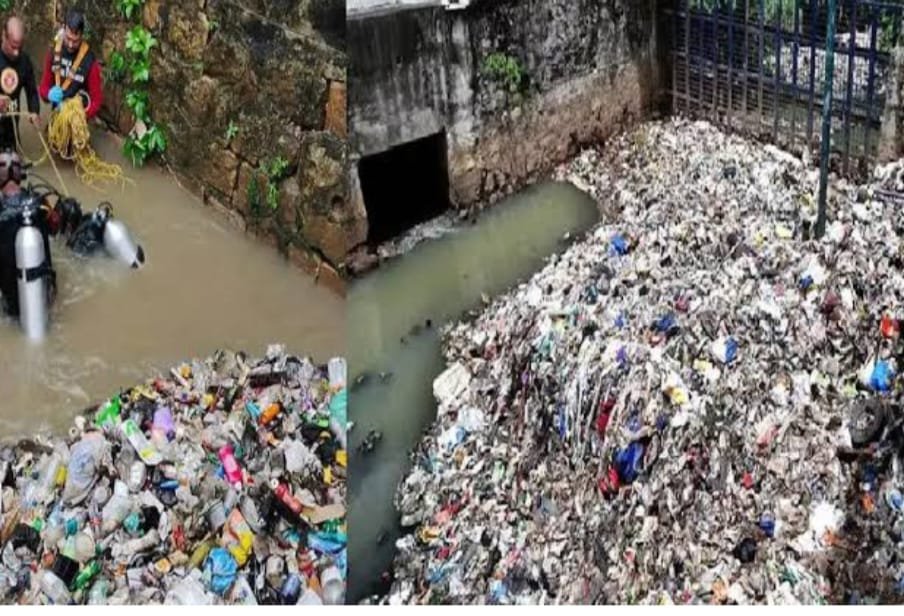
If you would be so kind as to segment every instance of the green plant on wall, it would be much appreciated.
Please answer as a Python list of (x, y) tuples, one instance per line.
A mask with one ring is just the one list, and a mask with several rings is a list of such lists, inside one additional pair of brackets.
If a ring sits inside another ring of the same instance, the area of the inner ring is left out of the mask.
[(133, 84), (146, 84), (150, 78), (150, 50), (155, 46), (157, 42), (153, 35), (142, 26), (138, 25), (127, 33), (125, 45), (126, 49), (129, 53), (129, 72)]
[(482, 64), (482, 72), (501, 85), (507, 92), (512, 94), (520, 92), (522, 88), (524, 80), (524, 71), (518, 59), (505, 53), (495, 52), (486, 57)]
[(5, 11), (7, 11), (11, 9), (13, 5), (13, 0), (0, 0), (0, 10)]
[(143, 0), (118, 0), (118, 8), (120, 13), (127, 19), (131, 20), (133, 16), (137, 13), (143, 3)]
[(113, 82), (120, 83), (124, 81), (126, 75), (127, 65), (125, 57), (122, 53), (117, 51), (112, 52), (108, 62), (106, 64), (105, 68), (107, 72), (107, 78)]
[(239, 131), (238, 125), (232, 120), (230, 120), (225, 133), (227, 144), (233, 140)]
[(165, 134), (160, 126), (155, 124), (149, 127), (140, 137), (131, 135), (126, 140), (123, 146), (123, 152), (131, 161), (134, 166), (142, 166), (151, 156), (161, 154), (166, 151), (167, 141)]
[[(260, 163), (257, 172), (251, 179), (247, 187), (248, 200), (252, 210), (258, 216), (265, 204), (271, 211), (278, 209), (279, 183), (285, 176), (290, 167), (289, 161), (282, 157), (282, 155)], [(261, 187), (257, 176), (258, 174), (265, 177), (265, 186)]]
[[(158, 44), (156, 38), (141, 23), (137, 23), (126, 33), (124, 48), (115, 50), (111, 54), (105, 70), (112, 81), (125, 85), (125, 103), (135, 120), (143, 126), (145, 130), (135, 131), (127, 137), (123, 145), (123, 152), (131, 161), (134, 166), (141, 166), (153, 156), (163, 154), (167, 147), (167, 138), (163, 127), (152, 120), (147, 87), (151, 80), (151, 52)], [(144, 0), (116, 0), (116, 5), (120, 13), (128, 20), (136, 19), (140, 22)]]

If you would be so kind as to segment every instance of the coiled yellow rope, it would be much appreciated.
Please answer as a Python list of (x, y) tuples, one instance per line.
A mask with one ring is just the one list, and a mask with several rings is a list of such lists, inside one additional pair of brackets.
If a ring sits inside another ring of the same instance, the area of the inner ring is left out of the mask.
[(63, 159), (74, 161), (76, 174), (83, 183), (92, 188), (98, 182), (120, 182), (124, 185), (127, 180), (120, 166), (103, 161), (90, 146), (90, 134), (87, 119), (80, 97), (73, 97), (63, 101), (57, 110), (51, 113), (48, 133), (50, 148)]
[[(64, 194), (70, 195), (62, 176), (59, 171), (54, 160), (49, 147), (40, 130), (36, 131), (43, 147), (44, 153), (41, 158), (35, 161), (31, 160), (24, 151), (16, 122), (13, 125), (16, 147), (25, 162), (29, 162), (33, 167), (42, 164), (45, 160), (49, 160), (59, 181)], [(8, 112), (4, 115), (24, 117), (31, 115), (24, 112), (18, 111), (16, 112)]]

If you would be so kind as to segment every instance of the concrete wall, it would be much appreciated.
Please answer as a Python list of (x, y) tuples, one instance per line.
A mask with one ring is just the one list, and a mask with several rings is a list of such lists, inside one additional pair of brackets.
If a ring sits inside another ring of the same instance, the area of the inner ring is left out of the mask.
[[(165, 127), (169, 142), (166, 160), (207, 201), (225, 209), (237, 223), (273, 245), (304, 268), (337, 278), (333, 267), (343, 262), (347, 249), (359, 240), (363, 221), (355, 221), (347, 194), (345, 166), (347, 155), (345, 0), (145, 0), (141, 20), (160, 43), (151, 53), (150, 109), (153, 120)], [(133, 24), (120, 16), (113, 0), (85, 0), (76, 4), (87, 13), (88, 38), (105, 61), (115, 49), (122, 50), (126, 33)], [(291, 162), (291, 173), (279, 183), (279, 203), (277, 209), (250, 207), (248, 185), (259, 163), (280, 156)], [(34, 38), (48, 39), (57, 17), (53, 8), (69, 4), (32, 0), (17, 0), (15, 10), (27, 19)], [(126, 135), (135, 123), (124, 101), (125, 87), (108, 81), (105, 85), (106, 103), (101, 115), (112, 128)], [(234, 138), (226, 138), (230, 122), (238, 129)]]
[[(492, 202), (537, 178), (585, 144), (604, 139), (624, 123), (645, 114), (659, 90), (660, 71), (657, 53), (655, 0), (500, 0), (476, 3), (463, 10), (449, 11), (436, 7), (348, 15), (350, 115), (353, 185), (356, 159), (445, 129), (447, 134), (451, 197), (457, 208)], [(514, 96), (483, 69), (486, 57), (497, 52), (517, 59), (524, 71), (523, 91)], [(353, 205), (358, 217), (364, 214), (364, 204)]]

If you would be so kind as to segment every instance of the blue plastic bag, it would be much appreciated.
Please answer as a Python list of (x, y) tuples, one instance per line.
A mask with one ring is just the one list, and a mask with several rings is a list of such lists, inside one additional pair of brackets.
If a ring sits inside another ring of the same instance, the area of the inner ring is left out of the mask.
[(620, 233), (613, 236), (610, 241), (610, 253), (621, 256), (626, 255), (629, 251), (629, 241)]
[(774, 537), (775, 527), (775, 519), (773, 515), (768, 513), (762, 515), (758, 525), (761, 530), (770, 538)]
[(238, 566), (232, 555), (225, 548), (215, 548), (211, 550), (205, 563), (205, 574), (210, 576), (211, 591), (222, 596), (231, 588), (236, 579)]
[(725, 345), (725, 363), (730, 363), (734, 361), (737, 357), (738, 351), (738, 342), (733, 338), (727, 338)]
[(656, 331), (667, 334), (673, 332), (677, 327), (677, 321), (674, 314), (670, 313), (661, 317), (655, 321), (654, 326)]
[(643, 457), (645, 452), (645, 446), (639, 441), (634, 441), (625, 448), (617, 452), (615, 459), (615, 465), (619, 476), (623, 483), (627, 484), (633, 482), (641, 470)]
[(888, 362), (881, 360), (876, 362), (869, 380), (870, 386), (874, 391), (881, 392), (886, 392), (890, 390), (894, 376), (894, 372)]

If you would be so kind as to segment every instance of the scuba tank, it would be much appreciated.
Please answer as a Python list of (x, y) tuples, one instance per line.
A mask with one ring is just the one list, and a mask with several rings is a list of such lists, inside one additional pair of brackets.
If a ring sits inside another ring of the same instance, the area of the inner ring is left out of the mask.
[(143, 248), (134, 241), (126, 226), (120, 220), (109, 218), (109, 212), (103, 232), (103, 244), (105, 249), (113, 258), (122, 262), (133, 268), (138, 268), (144, 264), (145, 258)]
[(127, 228), (121, 221), (112, 218), (111, 210), (112, 206), (108, 203), (101, 203), (94, 212), (84, 218), (68, 242), (69, 247), (78, 254), (87, 256), (94, 253), (102, 246), (111, 257), (133, 268), (137, 268), (144, 264), (145, 256), (142, 247), (135, 242)]
[(46, 334), (48, 325), (48, 302), (46, 282), (46, 264), (45, 241), (41, 232), (32, 221), (33, 212), (27, 208), (22, 215), (22, 225), (15, 237), (15, 253), (20, 324), (28, 338), (35, 340), (43, 339)]

